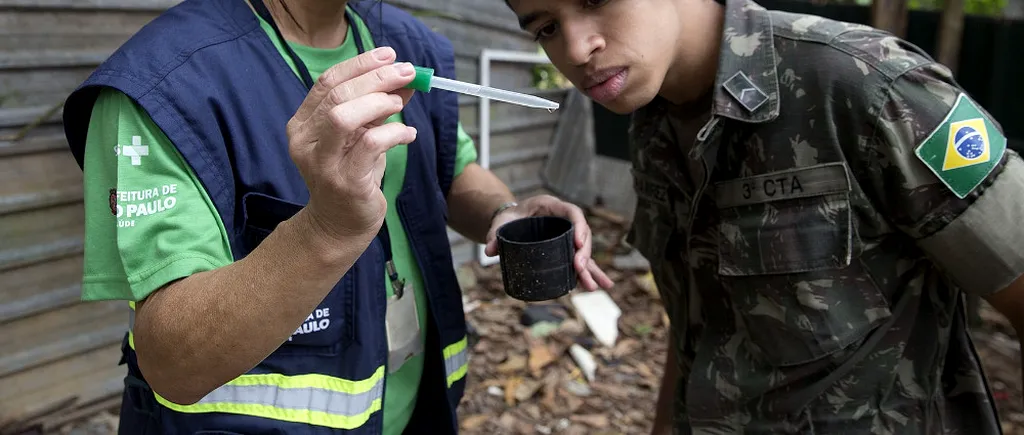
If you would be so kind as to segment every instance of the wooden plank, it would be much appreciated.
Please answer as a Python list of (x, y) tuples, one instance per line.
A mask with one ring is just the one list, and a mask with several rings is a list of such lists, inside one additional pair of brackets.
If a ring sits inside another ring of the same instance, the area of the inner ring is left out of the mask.
[(0, 216), (21, 211), (26, 211), (54, 205), (78, 201), (82, 199), (82, 172), (69, 151), (54, 151), (44, 153), (20, 155), (0, 159)]
[[(490, 132), (493, 141), (495, 136), (504, 135), (509, 135), (539, 129), (549, 129), (553, 132), (556, 123), (556, 119), (530, 118), (532, 117), (523, 117), (519, 118), (506, 119), (499, 122), (492, 122)], [(463, 123), (466, 133), (474, 137), (479, 137), (479, 131), (475, 125), (470, 126)]]
[(490, 167), (493, 169), (508, 166), (521, 164), (535, 161), (546, 158), (549, 152), (549, 148), (545, 145), (540, 147), (522, 148), (499, 154), (492, 155)]
[(51, 260), (82, 252), (83, 245), (84, 213), (82, 204), (71, 204), (19, 213), (0, 215), (0, 271), (24, 266), (38, 262)]
[(106, 302), (76, 304), (0, 325), (0, 348), (6, 349), (0, 356), (0, 378), (28, 369), (40, 366), (73, 355), (92, 350), (121, 341), (126, 330), (128, 321), (128, 308), (125, 302), (110, 301)]
[(93, 52), (112, 51), (157, 15), (153, 13), (110, 10), (98, 11), (68, 10), (10, 9), (0, 9), (0, 52), (11, 53), (32, 53), (40, 50), (87, 51)]
[(181, 0), (0, 0), (0, 8), (38, 9), (43, 10), (104, 10), (141, 11), (158, 12), (177, 4)]
[(0, 57), (0, 70), (7, 69), (28, 69), (90, 67), (98, 66), (115, 50), (117, 45), (103, 49), (95, 50), (73, 49), (39, 49), (31, 51), (16, 51), (8, 48), (3, 57)]
[[(491, 66), (491, 86), (506, 89), (526, 89), (528, 93), (539, 92), (533, 88), (533, 65), (516, 63), (493, 62)], [(459, 56), (455, 58), (456, 78), (460, 80), (475, 83), (480, 83), (479, 70), (479, 52), (471, 56)]]
[(472, 24), (478, 26), (510, 33), (522, 33), (514, 14), (502, 1), (486, 0), (460, 0), (456, 1), (444, 0), (392, 0), (388, 2), (413, 13), (421, 11), (428, 11), (441, 14), (448, 19)]
[(80, 299), (83, 268), (83, 256), (76, 255), (26, 267), (0, 272), (0, 309), (0, 324), (77, 303)]
[[(14, 128), (29, 124), (44, 116), (52, 109), (52, 105), (41, 105), (39, 106), (16, 108), (0, 108), (0, 128)], [(57, 123), (62, 122), (62, 108), (45, 119), (47, 123)]]
[[(32, 129), (23, 139), (16, 141), (0, 140), (0, 158), (18, 155), (51, 151), (61, 151), (70, 153), (65, 135), (60, 125), (54, 124), (49, 125), (45, 125)], [(0, 138), (12, 136), (18, 133), (18, 129), (10, 128), (12, 129), (0, 129)]]
[(121, 355), (120, 343), (104, 347), (15, 374), (11, 376), (0, 378), (0, 385), (4, 386), (0, 391), (0, 428), (18, 421), (30, 418), (35, 414), (57, 407), (59, 412), (66, 412), (72, 408), (68, 403), (88, 403), (116, 394), (123, 389), (123, 380), (127, 367), (117, 365)]
[(35, 419), (26, 424), (28, 428), (38, 428), (39, 432), (50, 434), (60, 431), (63, 426), (70, 423), (91, 418), (104, 411), (107, 411), (115, 416), (115, 420), (121, 406), (123, 395), (121, 391), (109, 396), (73, 409), (67, 409), (55, 414), (48, 414)]
[[(1, 107), (9, 109), (42, 106), (50, 106), (64, 101), (70, 93), (85, 80), (98, 64), (89, 64), (85, 66), (53, 68), (38, 68), (0, 69), (0, 94), (5, 96)], [(4, 60), (0, 60), (0, 67), (14, 56), (5, 53)], [(30, 62), (37, 62), (36, 58)]]
[(467, 22), (452, 20), (440, 17), (425, 16), (418, 19), (436, 32), (444, 36), (450, 40), (456, 55), (467, 56), (479, 56), (483, 49), (497, 49), (536, 52), (539, 46), (537, 42), (532, 40), (526, 33), (514, 33), (504, 29), (496, 29), (484, 27)]
[(533, 160), (535, 161), (524, 162), (514, 165), (510, 165), (498, 168), (494, 168), (492, 172), (515, 192), (517, 189), (521, 191), (527, 188), (534, 188), (534, 186), (542, 185), (538, 175), (542, 167), (543, 160)]
[[(503, 134), (492, 134), (490, 144), (490, 166), (494, 168), (521, 161), (524, 155), (528, 155), (532, 158), (540, 158), (550, 152), (550, 140), (554, 130), (550, 124)], [(472, 136), (476, 142), (479, 150), (479, 142), (478, 137)]]

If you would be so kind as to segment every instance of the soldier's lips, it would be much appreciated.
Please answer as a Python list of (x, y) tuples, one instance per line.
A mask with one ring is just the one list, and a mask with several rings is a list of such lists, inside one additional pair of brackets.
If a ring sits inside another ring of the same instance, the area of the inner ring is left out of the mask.
[(628, 68), (621, 68), (604, 72), (598, 80), (593, 80), (597, 83), (586, 88), (585, 91), (590, 98), (599, 103), (607, 103), (617, 98), (624, 88), (628, 72)]

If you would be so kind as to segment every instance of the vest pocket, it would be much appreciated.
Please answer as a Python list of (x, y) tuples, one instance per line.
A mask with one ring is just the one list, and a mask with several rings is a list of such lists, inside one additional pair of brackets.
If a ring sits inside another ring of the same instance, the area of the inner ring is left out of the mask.
[[(320, 355), (337, 353), (344, 344), (350, 341), (354, 332), (352, 326), (353, 297), (354, 292), (352, 279), (346, 274), (275, 353), (282, 354), (315, 354)], [(245, 193), (242, 199), (244, 217), (243, 234), (246, 255), (257, 247), (279, 224), (295, 215), (304, 206), (257, 192)], [(287, 264), (282, 264), (278, 267), (293, 267)]]
[(854, 245), (853, 215), (848, 189), (774, 200), (751, 201), (741, 204), (719, 201), (721, 221), (719, 225), (718, 275), (732, 302), (734, 311), (747, 329), (748, 348), (774, 366), (790, 366), (814, 361), (854, 345), (891, 316), (887, 299), (874, 283), (860, 261), (853, 258)]

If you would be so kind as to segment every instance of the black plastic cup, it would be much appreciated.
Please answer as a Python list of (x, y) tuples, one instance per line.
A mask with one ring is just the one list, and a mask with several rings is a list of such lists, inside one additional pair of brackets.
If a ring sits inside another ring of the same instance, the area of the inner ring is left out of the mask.
[(555, 299), (566, 294), (576, 287), (577, 276), (573, 263), (575, 248), (572, 223), (568, 220), (560, 217), (543, 216), (523, 218), (506, 223), (498, 229), (497, 234), (499, 257), (506, 294), (515, 299), (531, 302)]

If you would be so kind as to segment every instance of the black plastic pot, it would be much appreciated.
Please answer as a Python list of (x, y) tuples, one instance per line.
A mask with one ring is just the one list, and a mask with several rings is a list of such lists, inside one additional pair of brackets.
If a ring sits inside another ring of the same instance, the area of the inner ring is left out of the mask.
[(529, 217), (509, 222), (499, 228), (497, 232), (499, 257), (506, 294), (516, 299), (526, 301), (544, 301), (558, 298), (566, 294), (576, 287), (577, 276), (573, 263), (575, 251), (572, 222), (564, 218), (544, 216), (546, 217)]

